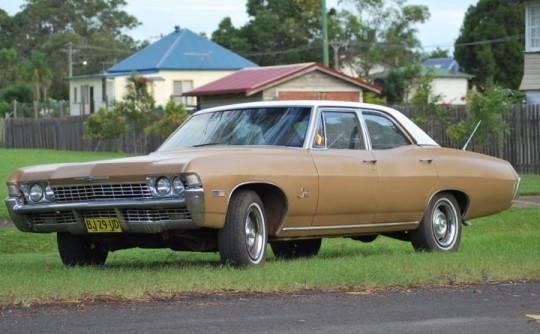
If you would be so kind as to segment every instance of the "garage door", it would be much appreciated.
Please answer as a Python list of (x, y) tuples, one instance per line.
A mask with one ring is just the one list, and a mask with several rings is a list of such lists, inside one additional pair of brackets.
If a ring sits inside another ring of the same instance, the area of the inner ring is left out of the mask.
[(282, 100), (331, 100), (348, 101), (357, 102), (361, 101), (359, 92), (312, 92), (308, 91), (304, 92), (293, 92), (283, 91), (279, 93), (279, 99)]

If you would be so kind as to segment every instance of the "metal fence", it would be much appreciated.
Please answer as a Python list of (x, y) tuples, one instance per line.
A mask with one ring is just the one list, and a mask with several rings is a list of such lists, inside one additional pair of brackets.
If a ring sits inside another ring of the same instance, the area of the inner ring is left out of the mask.
[[(137, 132), (132, 130), (127, 134), (116, 140), (108, 140), (100, 142), (86, 139), (83, 123), (88, 116), (75, 116), (73, 117), (33, 119), (6, 119), (0, 122), (0, 147), (15, 148), (33, 148), (84, 151), (118, 151), (145, 154), (154, 151), (161, 144), (161, 140), (158, 136), (150, 137), (145, 135), (143, 131)], [(469, 145), (468, 150), (499, 157), (509, 161), (521, 173), (533, 173), (540, 174), (540, 105), (517, 105), (512, 107), (507, 120), (512, 132), (500, 139), (502, 144), (494, 148), (486, 148), (473, 144)], [(462, 146), (463, 142), (454, 142), (447, 135), (444, 126), (435, 122), (431, 122), (423, 128), (442, 146), (457, 148)], [(465, 110), (463, 106), (459, 107), (452, 106), (451, 114), (454, 122), (465, 117)], [(414, 110), (406, 108), (398, 108), (408, 116), (414, 116)]]

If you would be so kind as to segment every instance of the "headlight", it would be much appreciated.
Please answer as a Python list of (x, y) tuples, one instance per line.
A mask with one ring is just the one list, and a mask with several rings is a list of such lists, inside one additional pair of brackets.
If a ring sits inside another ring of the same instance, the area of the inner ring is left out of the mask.
[(37, 184), (33, 184), (30, 188), (29, 195), (29, 199), (33, 202), (38, 202), (42, 199), (44, 195), (44, 191), (43, 187), (39, 184), (35, 183)]
[(171, 183), (167, 177), (161, 177), (159, 178), (158, 178), (155, 185), (157, 194), (160, 196), (166, 196), (170, 195), (171, 191), (172, 188)]
[(52, 189), (48, 184), (45, 189), (45, 197), (47, 201), (52, 202), (55, 200), (55, 195)]
[(173, 180), (173, 188), (174, 192), (178, 195), (181, 195), (183, 192), (185, 188), (184, 187), (183, 181), (179, 178), (181, 177), (175, 177)]

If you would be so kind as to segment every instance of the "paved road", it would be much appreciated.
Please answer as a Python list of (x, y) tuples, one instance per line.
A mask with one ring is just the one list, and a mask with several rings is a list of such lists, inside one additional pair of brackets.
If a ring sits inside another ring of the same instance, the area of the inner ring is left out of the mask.
[(290, 295), (239, 295), (209, 296), (180, 296), (171, 301), (120, 304), (104, 303), (53, 305), (24, 308), (7, 308), (0, 310), (0, 333), (212, 333), (399, 333), (540, 333), (540, 305), (540, 281), (520, 284), (506, 284), (464, 287), (382, 291), (369, 294), (362, 292), (314, 292)]

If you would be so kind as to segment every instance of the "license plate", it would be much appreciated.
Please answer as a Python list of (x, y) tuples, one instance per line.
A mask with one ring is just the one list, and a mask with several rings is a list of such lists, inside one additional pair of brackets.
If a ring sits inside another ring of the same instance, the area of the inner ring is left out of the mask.
[(115, 233), (122, 232), (122, 230), (119, 219), (115, 217), (107, 217), (103, 218), (85, 218), (84, 222), (86, 226), (89, 233)]

